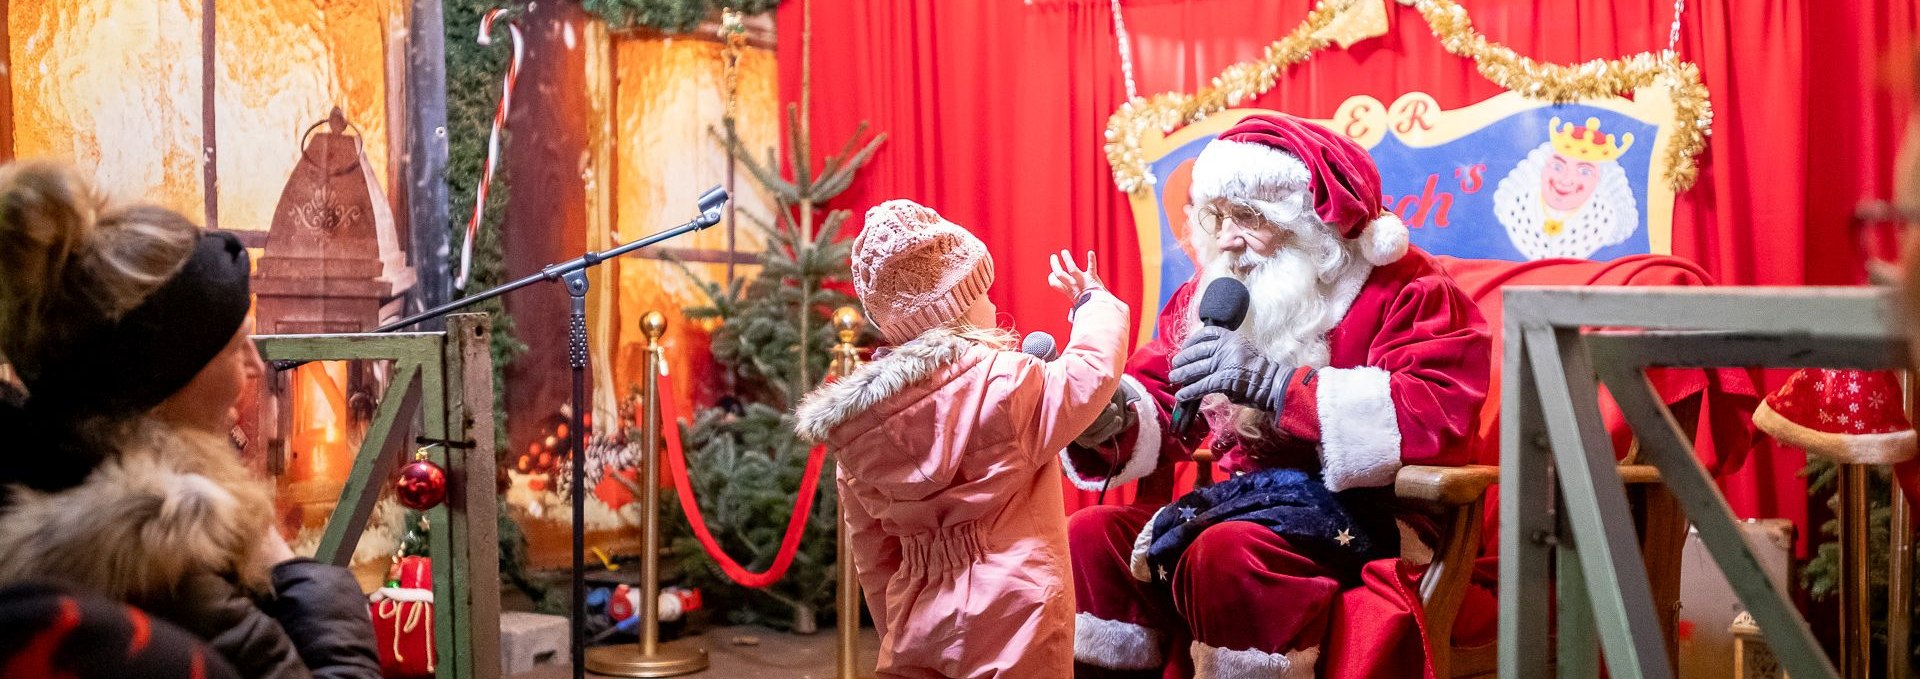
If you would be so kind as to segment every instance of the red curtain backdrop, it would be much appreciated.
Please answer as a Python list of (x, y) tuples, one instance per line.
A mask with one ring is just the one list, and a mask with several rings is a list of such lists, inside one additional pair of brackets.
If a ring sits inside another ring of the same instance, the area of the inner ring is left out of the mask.
[[(1019, 329), (1064, 333), (1066, 303), (1044, 285), (1048, 252), (1099, 250), (1106, 280), (1126, 298), (1139, 294), (1138, 252), (1125, 197), (1115, 189), (1101, 148), (1107, 117), (1126, 98), (1109, 0), (842, 0), (790, 0), (779, 9), (779, 48), (785, 97), (800, 98), (803, 12), (812, 12), (811, 122), (815, 139), (837, 144), (862, 120), (891, 136), (881, 154), (835, 205), (857, 211), (896, 196), (915, 199), (972, 228), (988, 244), (1000, 275), (991, 296)], [(1716, 115), (1698, 183), (1675, 204), (1674, 249), (1730, 285), (1854, 284), (1863, 278), (1847, 224), (1855, 201), (1889, 194), (1891, 154), (1906, 116), (1906, 101), (1876, 87), (1881, 59), (1914, 36), (1917, 15), (1913, 0), (1689, 0), (1683, 19), (1678, 53), (1701, 67)], [(1416, 11), (1389, 2), (1390, 33), (1346, 50), (1330, 49), (1288, 72), (1278, 87), (1252, 105), (1325, 118), (1348, 96), (1367, 93), (1386, 102), (1407, 91), (1426, 91), (1447, 108), (1470, 104), (1500, 92), (1468, 62), (1444, 52)], [(1123, 0), (1141, 94), (1195, 90), (1229, 64), (1253, 58), (1303, 20), (1311, 0)], [(1483, 34), (1537, 60), (1565, 63), (1664, 49), (1674, 11), (1671, 0), (1460, 0)], [(1807, 533), (1804, 483), (1794, 475), (1803, 460), (1798, 451), (1762, 449), (1723, 484), (1738, 514), (1795, 518)], [(1091, 495), (1071, 492), (1069, 504), (1093, 503)]]

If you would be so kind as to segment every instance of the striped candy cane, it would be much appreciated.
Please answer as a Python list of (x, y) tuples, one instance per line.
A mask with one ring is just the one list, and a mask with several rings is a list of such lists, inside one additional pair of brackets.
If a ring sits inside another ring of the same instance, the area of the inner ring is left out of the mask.
[[(473, 246), (483, 215), (489, 189), (499, 157), (501, 134), (506, 125), (516, 81), (524, 54), (523, 36), (516, 21), (508, 20), (507, 25), (512, 41), (512, 57), (504, 78), (502, 94), (490, 132), (487, 155), (476, 190), (474, 206), (466, 232), (461, 252), (461, 262), (455, 288), (464, 291), (470, 279)], [(495, 22), (509, 13), (504, 7), (487, 12), (480, 25), (477, 41), (482, 45), (493, 45), (491, 34)]]

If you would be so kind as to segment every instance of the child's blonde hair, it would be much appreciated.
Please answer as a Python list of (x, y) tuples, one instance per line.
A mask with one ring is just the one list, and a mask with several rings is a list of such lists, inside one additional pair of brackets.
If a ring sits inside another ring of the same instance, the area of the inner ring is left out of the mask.
[(1016, 351), (1020, 345), (1020, 337), (1011, 330), (998, 327), (981, 327), (963, 319), (954, 319), (940, 328), (952, 336), (989, 347), (1001, 351)]

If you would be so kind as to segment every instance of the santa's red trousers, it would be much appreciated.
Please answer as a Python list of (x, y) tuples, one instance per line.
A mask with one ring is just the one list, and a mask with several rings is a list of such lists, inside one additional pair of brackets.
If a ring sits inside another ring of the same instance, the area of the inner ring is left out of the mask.
[(1249, 522), (1225, 522), (1205, 529), (1180, 558), (1167, 585), (1137, 581), (1129, 567), (1135, 540), (1155, 509), (1138, 506), (1095, 506), (1078, 511), (1068, 519), (1076, 600), (1076, 675), (1084, 679), (1104, 677), (1311, 677), (1340, 586), (1321, 566), (1293, 551), (1285, 540), (1266, 528)]

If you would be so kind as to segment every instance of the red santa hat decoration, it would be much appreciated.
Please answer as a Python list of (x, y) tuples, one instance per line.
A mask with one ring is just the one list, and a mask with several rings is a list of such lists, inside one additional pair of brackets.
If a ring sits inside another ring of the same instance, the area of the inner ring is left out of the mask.
[(1286, 114), (1250, 115), (1209, 143), (1194, 162), (1190, 195), (1193, 206), (1201, 206), (1217, 198), (1230, 198), (1259, 209), (1268, 220), (1281, 224), (1292, 223), (1310, 203), (1315, 216), (1342, 237), (1357, 242), (1361, 256), (1376, 267), (1397, 261), (1407, 251), (1409, 232), (1398, 216), (1382, 207), (1381, 177), (1368, 152), (1354, 141), (1331, 130)]
[(1783, 386), (1768, 396), (1754, 413), (1754, 425), (1779, 441), (1825, 457), (1863, 464), (1892, 464), (1915, 457), (1916, 432), (1904, 413), (1899, 382), (1892, 372), (1825, 369), (1804, 369), (1795, 373)]

